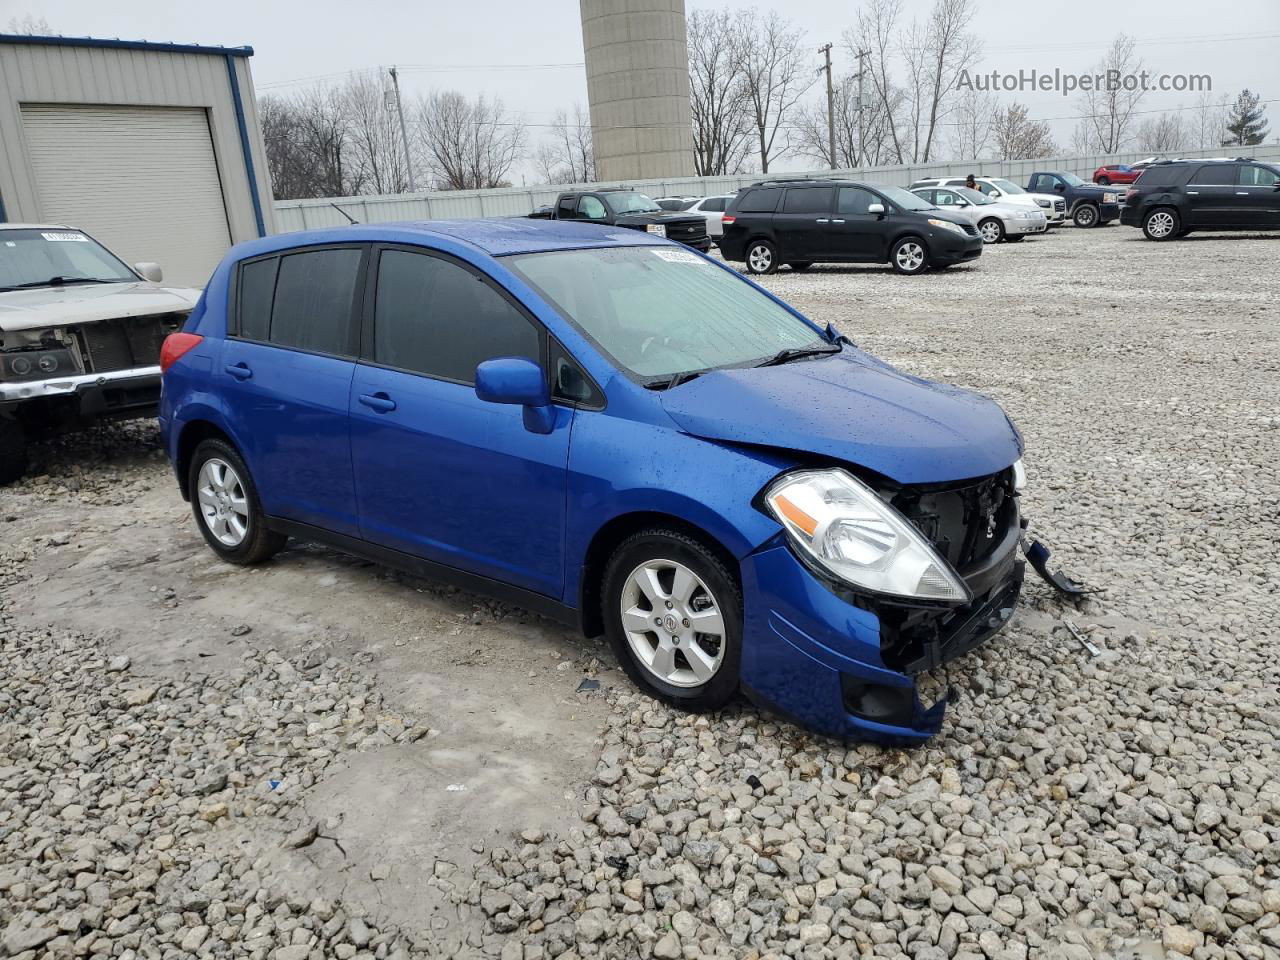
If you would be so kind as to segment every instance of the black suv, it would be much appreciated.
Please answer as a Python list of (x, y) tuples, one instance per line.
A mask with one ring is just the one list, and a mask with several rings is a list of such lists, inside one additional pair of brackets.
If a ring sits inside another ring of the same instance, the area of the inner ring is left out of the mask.
[(799, 179), (763, 181), (741, 189), (724, 214), (720, 250), (727, 260), (745, 262), (749, 273), (771, 274), (781, 262), (801, 271), (815, 262), (889, 262), (898, 273), (916, 274), (980, 257), (984, 244), (975, 227), (964, 219), (941, 210), (906, 190), (845, 180)]
[(1280, 165), (1246, 158), (1229, 159), (1157, 161), (1148, 166), (1127, 192), (1120, 216), (1121, 223), (1141, 228), (1148, 239), (1162, 241), (1184, 236), (1197, 229), (1220, 230), (1280, 230)]

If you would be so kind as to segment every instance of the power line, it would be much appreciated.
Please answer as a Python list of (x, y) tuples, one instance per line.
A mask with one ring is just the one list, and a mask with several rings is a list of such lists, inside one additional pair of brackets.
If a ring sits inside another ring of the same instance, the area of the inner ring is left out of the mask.
[[(399, 67), (402, 72), (410, 71), (427, 73), (470, 72), (515, 72), (529, 70), (547, 70), (585, 67), (584, 62), (566, 62), (562, 63), (485, 64), (406, 64)], [(289, 79), (271, 81), (255, 85), (260, 89), (271, 89), (286, 86), (347, 77), (370, 72), (379, 68), (369, 67), (357, 67), (349, 70)]]

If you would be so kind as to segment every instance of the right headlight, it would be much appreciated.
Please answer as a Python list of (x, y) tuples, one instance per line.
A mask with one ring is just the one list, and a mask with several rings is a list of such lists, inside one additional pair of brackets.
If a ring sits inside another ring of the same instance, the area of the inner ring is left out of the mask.
[(959, 224), (949, 221), (940, 219), (930, 218), (927, 222), (933, 226), (949, 230), (963, 235), (965, 231)]
[(966, 602), (971, 592), (914, 526), (858, 479), (841, 469), (801, 470), (782, 476), (767, 489), (763, 500), (774, 517), (786, 530), (794, 546), (833, 577), (861, 589), (898, 597), (947, 602)]

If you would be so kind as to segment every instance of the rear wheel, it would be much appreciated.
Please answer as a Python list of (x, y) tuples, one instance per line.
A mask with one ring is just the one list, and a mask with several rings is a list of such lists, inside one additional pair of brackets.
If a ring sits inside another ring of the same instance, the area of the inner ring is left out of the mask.
[(23, 476), (27, 469), (28, 461), (26, 434), (21, 423), (7, 417), (0, 417), (0, 485), (14, 483)]
[(787, 263), (791, 270), (801, 272), (808, 269), (812, 266), (812, 262), (805, 262), (793, 262)]
[(1025, 235), (1020, 235), (1016, 236), (1005, 236), (1005, 242), (1010, 243), (1016, 243), (1021, 242), (1026, 239)]
[(1087, 228), (1091, 228), (1097, 225), (1099, 217), (1099, 212), (1096, 206), (1089, 204), (1082, 204), (1076, 208), (1073, 214), (1073, 222), (1078, 227)]
[(1111, 181), (1109, 177), (1104, 175), (1097, 178), (1096, 183), (1103, 186), (1106, 186), (1110, 185)]
[(777, 258), (775, 248), (770, 242), (763, 240), (754, 240), (748, 244), (746, 252), (746, 263), (748, 271), (753, 274), (772, 274), (777, 268)]
[(1155, 241), (1166, 241), (1183, 235), (1178, 212), (1170, 208), (1158, 208), (1148, 212), (1143, 221), (1142, 228), (1145, 236), (1149, 239)]
[(188, 487), (197, 524), (206, 541), (218, 556), (231, 563), (249, 565), (262, 562), (282, 549), (287, 539), (284, 535), (268, 529), (257, 491), (247, 467), (234, 448), (224, 441), (209, 438), (199, 444), (190, 462)]
[(652, 695), (683, 709), (703, 711), (722, 707), (738, 690), (742, 635), (742, 597), (735, 577), (725, 564), (701, 542), (673, 529), (655, 528), (632, 535), (616, 549), (606, 568), (603, 595), (606, 631), (616, 656), (634, 683)]
[(982, 237), (984, 244), (993, 244), (1005, 239), (1005, 231), (1002, 222), (997, 218), (986, 218), (980, 222), (978, 228), (979, 232)]
[(896, 272), (906, 275), (916, 275), (924, 272), (927, 268), (927, 250), (923, 241), (917, 237), (910, 236), (901, 239), (895, 243), (890, 254), (890, 263)]

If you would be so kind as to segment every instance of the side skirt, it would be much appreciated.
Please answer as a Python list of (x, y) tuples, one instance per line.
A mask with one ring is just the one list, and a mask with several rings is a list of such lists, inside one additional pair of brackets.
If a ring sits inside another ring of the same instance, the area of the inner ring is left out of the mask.
[(397, 550), (300, 522), (268, 516), (265, 521), (270, 529), (300, 540), (326, 545), (346, 553), (417, 576), (450, 584), (465, 590), (510, 603), (558, 621), (581, 631), (582, 625), (578, 610), (544, 595)]

